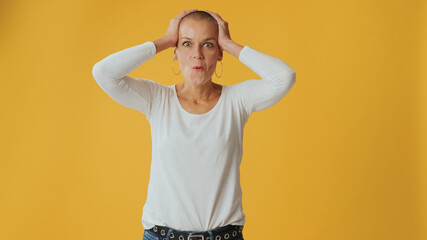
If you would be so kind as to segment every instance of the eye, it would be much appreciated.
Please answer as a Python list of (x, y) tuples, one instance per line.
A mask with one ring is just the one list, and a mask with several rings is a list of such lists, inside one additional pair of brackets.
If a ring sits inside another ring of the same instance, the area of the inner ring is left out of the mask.
[[(207, 42), (203, 44), (205, 46), (209, 47), (209, 48), (214, 46), (211, 42)], [(186, 41), (181, 44), (184, 46), (189, 46), (192, 44), (188, 41)]]

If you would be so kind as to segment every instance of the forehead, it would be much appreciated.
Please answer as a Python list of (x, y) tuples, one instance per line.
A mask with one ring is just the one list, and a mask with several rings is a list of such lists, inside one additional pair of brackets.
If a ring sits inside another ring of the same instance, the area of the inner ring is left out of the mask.
[(180, 26), (179, 27), (179, 36), (181, 37), (185, 37), (193, 39), (194, 38), (206, 38), (211, 37), (217, 39), (218, 35), (218, 28), (216, 23), (206, 20), (185, 19), (185, 21), (181, 22)]

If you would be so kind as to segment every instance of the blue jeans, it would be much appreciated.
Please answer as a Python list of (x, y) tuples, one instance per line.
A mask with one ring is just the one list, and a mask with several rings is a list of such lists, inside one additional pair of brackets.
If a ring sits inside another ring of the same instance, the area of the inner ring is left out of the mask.
[[(169, 239), (171, 230), (165, 235), (167, 236), (162, 236), (159, 234), (151, 231), (145, 230), (144, 229), (143, 240), (179, 240), (175, 237), (174, 239)], [(232, 239), (234, 240), (244, 240), (243, 235), (242, 233), (238, 233), (235, 238)], [(208, 231), (210, 235), (210, 239), (211, 239), (215, 240), (211, 231)], [(225, 239), (220, 239), (223, 240)], [(186, 238), (185, 240), (187, 240)]]

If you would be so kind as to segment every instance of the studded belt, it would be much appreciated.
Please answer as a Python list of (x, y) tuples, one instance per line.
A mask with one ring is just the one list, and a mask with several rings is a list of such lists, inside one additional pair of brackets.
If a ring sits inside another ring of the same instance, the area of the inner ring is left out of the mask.
[(148, 230), (157, 234), (158, 234), (166, 239), (168, 233), (170, 229), (172, 230), (170, 234), (169, 239), (174, 240), (232, 240), (241, 234), (244, 226), (238, 225), (229, 225), (217, 228), (211, 230), (213, 237), (212, 239), (208, 231), (202, 231), (198, 232), (192, 231), (182, 231), (164, 226), (155, 225), (154, 227)]

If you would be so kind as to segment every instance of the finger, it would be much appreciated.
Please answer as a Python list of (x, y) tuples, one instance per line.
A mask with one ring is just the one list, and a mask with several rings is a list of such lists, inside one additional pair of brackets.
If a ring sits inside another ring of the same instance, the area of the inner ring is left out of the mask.
[(222, 23), (221, 19), (220, 19), (215, 15), (211, 13), (209, 14), (215, 19), (218, 24)]
[(214, 15), (212, 15), (215, 19), (217, 23), (217, 24), (221, 26), (225, 24), (225, 21), (222, 19)]
[(208, 10), (204, 10), (207, 12), (213, 17), (216, 19), (218, 19), (219, 18), (217, 14)]
[(208, 10), (205, 10), (210, 14), (218, 21), (224, 22), (224, 21), (219, 14), (212, 12)]

